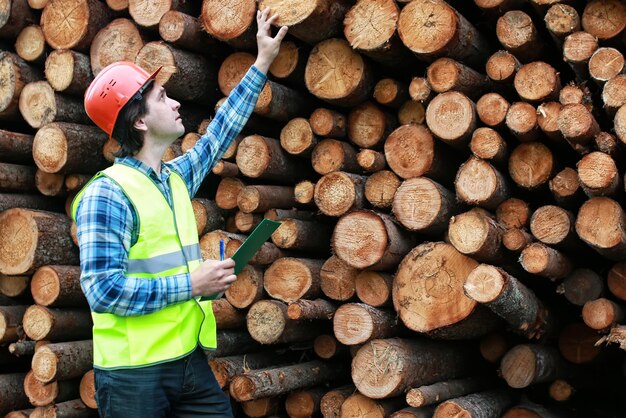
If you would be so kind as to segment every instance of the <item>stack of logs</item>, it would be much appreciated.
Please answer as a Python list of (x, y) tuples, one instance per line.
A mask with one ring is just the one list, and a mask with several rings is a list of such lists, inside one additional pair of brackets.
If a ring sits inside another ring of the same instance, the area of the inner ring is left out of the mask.
[(626, 221), (623, 206), (626, 139), (626, 80), (623, 51), (626, 44), (626, 4), (621, 0), (318, 0), (314, 1), (252, 0), (155, 1), (131, 0), (0, 0), (0, 374), (0, 415), (78, 417), (97, 415), (91, 366), (91, 316), (80, 287), (75, 228), (67, 214), (68, 203), (94, 173), (112, 163), (118, 145), (88, 121), (81, 97), (95, 74), (113, 61), (134, 61), (149, 71), (164, 66), (157, 79), (181, 105), (187, 133), (168, 150), (164, 160), (176, 158), (194, 145), (223, 101), (254, 61), (256, 8), (270, 7), (290, 30), (249, 121), (193, 201), (204, 259), (217, 259), (218, 240), (224, 239), (229, 257), (264, 216), (284, 222), (222, 298), (212, 304), (218, 321), (218, 349), (206, 357), (239, 416), (342, 417), (610, 417), (626, 415), (621, 393), (625, 383), (626, 317)]

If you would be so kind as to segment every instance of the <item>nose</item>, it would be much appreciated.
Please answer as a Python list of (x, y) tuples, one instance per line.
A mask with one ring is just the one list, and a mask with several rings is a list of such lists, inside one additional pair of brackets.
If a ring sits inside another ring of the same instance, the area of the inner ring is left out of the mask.
[(171, 106), (173, 110), (178, 110), (180, 107), (180, 103), (177, 101), (173, 99), (170, 99), (171, 103)]

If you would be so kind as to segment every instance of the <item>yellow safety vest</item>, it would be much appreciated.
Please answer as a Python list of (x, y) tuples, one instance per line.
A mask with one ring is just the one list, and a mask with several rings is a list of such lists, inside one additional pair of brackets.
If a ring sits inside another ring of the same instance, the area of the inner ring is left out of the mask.
[[(194, 271), (202, 262), (194, 213), (187, 188), (182, 178), (173, 171), (169, 179), (173, 202), (173, 211), (152, 179), (134, 168), (124, 164), (115, 164), (94, 177), (106, 176), (119, 185), (134, 207), (138, 218), (139, 229), (138, 240), (129, 250), (127, 271), (123, 274), (129, 277), (149, 279)], [(210, 300), (191, 299), (182, 303), (168, 306), (160, 311), (138, 316), (120, 316), (112, 314), (92, 312), (93, 328), (94, 366), (103, 369), (142, 367), (178, 359), (192, 352), (199, 342), (203, 348), (216, 348), (216, 325)], [(72, 215), (76, 220), (76, 209), (86, 187), (75, 197), (72, 207)]]

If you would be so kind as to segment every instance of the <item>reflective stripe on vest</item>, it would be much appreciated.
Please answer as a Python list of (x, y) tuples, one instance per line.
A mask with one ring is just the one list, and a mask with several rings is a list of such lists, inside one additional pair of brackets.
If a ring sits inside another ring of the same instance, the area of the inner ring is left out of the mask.
[[(138, 240), (129, 250), (127, 269), (124, 274), (129, 277), (147, 279), (188, 273), (196, 269), (202, 261), (195, 218), (187, 188), (182, 178), (175, 172), (170, 173), (169, 182), (174, 208), (169, 206), (164, 196), (150, 178), (136, 169), (124, 164), (115, 164), (94, 177), (106, 176), (118, 184), (134, 207), (139, 225)], [(144, 315), (123, 317), (107, 313), (92, 313), (93, 320), (94, 366), (105, 369), (140, 367), (164, 362), (179, 358), (194, 350), (199, 342), (205, 348), (216, 348), (216, 325), (210, 301), (191, 300), (167, 307), (159, 311)], [(76, 197), (72, 206), (72, 215), (76, 219), (76, 209), (87, 185)]]

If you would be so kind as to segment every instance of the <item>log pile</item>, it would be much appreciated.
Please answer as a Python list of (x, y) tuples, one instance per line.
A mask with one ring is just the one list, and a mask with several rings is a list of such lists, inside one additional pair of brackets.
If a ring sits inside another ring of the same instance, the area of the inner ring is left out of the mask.
[(623, 204), (626, 145), (626, 5), (622, 0), (556, 1), (534, 0), (320, 0), (313, 2), (206, 0), (201, 2), (118, 0), (0, 0), (0, 371), (0, 416), (96, 416), (89, 309), (80, 288), (75, 229), (66, 212), (71, 200), (94, 173), (112, 163), (117, 144), (88, 122), (81, 98), (91, 79), (106, 65), (119, 60), (134, 61), (149, 70), (165, 65), (157, 80), (180, 102), (186, 134), (167, 151), (164, 161), (177, 157), (197, 143), (212, 116), (255, 59), (255, 9), (269, 6), (290, 30), (248, 123), (193, 200), (203, 258), (217, 258), (221, 238), (230, 257), (264, 217), (284, 222), (213, 308), (218, 324), (218, 348), (206, 357), (239, 416), (410, 417), (609, 417), (626, 415), (620, 389), (625, 383), (626, 224)]

